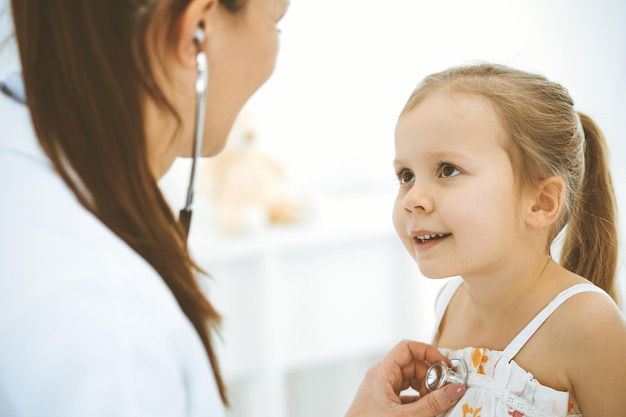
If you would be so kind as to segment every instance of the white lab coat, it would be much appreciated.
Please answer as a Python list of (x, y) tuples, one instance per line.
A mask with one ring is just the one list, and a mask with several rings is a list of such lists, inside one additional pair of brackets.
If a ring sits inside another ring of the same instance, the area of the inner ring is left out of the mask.
[(209, 363), (199, 337), (159, 275), (143, 259), (78, 203), (76, 199), (53, 169), (35, 139), (27, 108), (0, 93), (0, 417), (126, 417), (222, 417), (224, 412)]

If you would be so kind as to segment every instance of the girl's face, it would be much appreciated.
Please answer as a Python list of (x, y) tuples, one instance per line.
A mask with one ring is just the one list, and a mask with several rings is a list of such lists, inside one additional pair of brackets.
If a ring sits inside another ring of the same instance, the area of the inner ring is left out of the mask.
[(395, 167), (399, 182), (399, 188), (393, 214), (394, 226), (405, 246), (417, 262), (422, 273), (432, 278), (489, 273), (508, 257), (515, 256), (515, 246), (521, 244), (520, 200), (510, 159), (503, 146), (508, 138), (490, 102), (482, 96), (454, 92), (444, 89), (431, 93), (413, 109), (398, 119), (395, 135)]

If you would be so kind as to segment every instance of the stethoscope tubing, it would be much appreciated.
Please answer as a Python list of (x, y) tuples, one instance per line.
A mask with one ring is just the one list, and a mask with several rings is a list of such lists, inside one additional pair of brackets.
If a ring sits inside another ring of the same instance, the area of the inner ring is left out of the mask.
[(196, 103), (195, 122), (192, 161), (188, 189), (184, 208), (179, 212), (179, 219), (180, 223), (183, 228), (186, 239), (189, 235), (192, 212), (192, 207), (197, 171), (197, 163), (201, 152), (204, 127), (206, 103), (206, 91), (208, 80), (208, 61), (206, 55), (203, 51), (199, 51), (196, 57), (196, 65), (198, 73), (195, 85), (196, 95)]

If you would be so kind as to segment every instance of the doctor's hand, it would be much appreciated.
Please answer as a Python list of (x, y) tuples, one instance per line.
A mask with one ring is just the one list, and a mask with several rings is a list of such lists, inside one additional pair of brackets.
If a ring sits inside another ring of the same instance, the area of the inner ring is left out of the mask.
[[(360, 387), (352, 404), (345, 417), (433, 417), (449, 409), (462, 397), (466, 390), (465, 386), (461, 384), (451, 384), (430, 393), (426, 393), (423, 382), (425, 375), (430, 363), (440, 360), (448, 361), (435, 347), (422, 343), (410, 341), (402, 341), (379, 362), (368, 371)], [(410, 387), (422, 392), (423, 396), (401, 396), (401, 392)]]

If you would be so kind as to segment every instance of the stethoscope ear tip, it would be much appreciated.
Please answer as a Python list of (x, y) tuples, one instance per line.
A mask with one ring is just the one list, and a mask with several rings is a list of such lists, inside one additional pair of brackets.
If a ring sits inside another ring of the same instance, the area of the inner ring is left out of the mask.
[(194, 32), (194, 36), (193, 38), (196, 43), (201, 44), (203, 43), (206, 38), (206, 35), (202, 27), (200, 26), (199, 26), (195, 28)]

